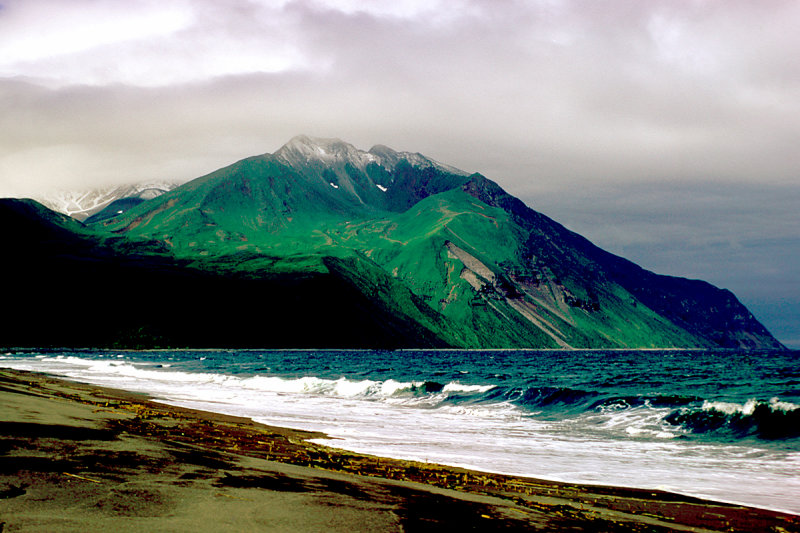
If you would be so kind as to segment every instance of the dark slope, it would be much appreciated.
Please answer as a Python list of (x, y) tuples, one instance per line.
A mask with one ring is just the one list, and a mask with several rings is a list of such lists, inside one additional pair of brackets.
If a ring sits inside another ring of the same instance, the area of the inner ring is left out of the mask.
[(558, 277), (576, 279), (585, 286), (603, 279), (613, 281), (626, 289), (640, 302), (681, 328), (710, 342), (711, 346), (726, 348), (784, 348), (730, 291), (718, 288), (704, 281), (655, 274), (640, 267), (632, 262), (601, 249), (580, 235), (568, 230), (558, 223), (528, 207), (524, 203), (508, 194), (495, 183), (480, 175), (475, 175), (463, 187), (465, 191), (489, 205), (499, 207), (510, 213), (517, 222), (531, 231), (531, 237), (526, 246), (532, 256), (539, 255), (539, 260), (548, 266)]
[[(448, 344), (414, 320), (399, 315), (364, 294), (354, 282), (336, 273), (276, 274), (254, 277), (230, 271), (224, 264), (179, 261), (167, 253), (157, 253), (159, 244), (124, 242), (120, 239), (104, 240), (90, 234), (81, 224), (30, 201), (0, 200), (0, 234), (4, 243), (6, 283), (4, 298), (10, 312), (0, 329), (0, 346), (156, 347), (243, 347), (308, 348), (337, 347), (392, 348), (400, 346), (443, 347)], [(139, 255), (124, 254), (125, 247), (139, 249)]]
[(57, 213), (32, 200), (0, 199), (2, 208), (0, 212), (0, 228), (3, 233), (3, 242), (6, 249), (4, 255), (7, 259), (14, 260), (13, 250), (19, 249), (31, 253), (36, 253), (40, 247), (46, 247), (50, 253), (58, 253), (64, 251), (90, 250), (101, 241), (82, 224), (69, 216)]
[(84, 221), (84, 223), (89, 225), (113, 218), (142, 203), (146, 200), (139, 197), (125, 197), (111, 202), (108, 206), (96, 213), (88, 217)]

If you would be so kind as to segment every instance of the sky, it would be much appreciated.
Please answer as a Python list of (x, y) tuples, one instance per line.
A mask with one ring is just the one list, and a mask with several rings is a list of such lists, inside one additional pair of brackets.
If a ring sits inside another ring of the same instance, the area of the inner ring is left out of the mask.
[(207, 0), (0, 0), (0, 197), (34, 197), (54, 190), (158, 180), (187, 181), (248, 156), (274, 151), (296, 134), (340, 138), (366, 150), (376, 143), (423, 154), (467, 171), (482, 173), (531, 206), (602, 246), (659, 273), (703, 279), (733, 291), (784, 344), (800, 348), (800, 34), (800, 2), (789, 0)]

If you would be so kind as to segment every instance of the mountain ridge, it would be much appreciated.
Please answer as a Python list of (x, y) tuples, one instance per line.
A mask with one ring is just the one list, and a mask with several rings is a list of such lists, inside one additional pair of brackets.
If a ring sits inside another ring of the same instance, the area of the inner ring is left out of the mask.
[(528, 206), (481, 174), (470, 174), (415, 153), (398, 152), (378, 144), (366, 152), (340, 140), (297, 136), (273, 153), (246, 158), (84, 227), (100, 238), (133, 239), (162, 248), (178, 262), (196, 265), (205, 273), (259, 280), (275, 276), (294, 279), (316, 276), (345, 283), (383, 317), (395, 317), (406, 340), (393, 336), (392, 347), (448, 346), (466, 348), (778, 348), (782, 347), (732, 294), (704, 282), (654, 274), (604, 250)]

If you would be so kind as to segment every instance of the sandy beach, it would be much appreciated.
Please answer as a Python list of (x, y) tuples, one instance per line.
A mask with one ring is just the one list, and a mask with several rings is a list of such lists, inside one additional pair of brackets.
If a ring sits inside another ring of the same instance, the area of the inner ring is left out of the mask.
[(437, 531), (448, 530), (631, 531), (800, 531), (800, 516), (707, 501), (661, 492), (612, 487), (582, 486), (479, 472), (444, 466), (360, 455), (306, 442), (324, 435), (257, 424), (251, 420), (166, 406), (137, 394), (65, 381), (34, 373), (0, 369), (0, 531), (98, 531)]

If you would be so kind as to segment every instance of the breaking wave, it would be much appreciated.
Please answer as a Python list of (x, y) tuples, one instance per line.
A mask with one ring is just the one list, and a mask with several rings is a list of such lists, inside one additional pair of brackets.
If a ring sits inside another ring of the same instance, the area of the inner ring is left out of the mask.
[(683, 409), (672, 413), (665, 419), (672, 424), (682, 426), (696, 434), (714, 433), (739, 439), (749, 437), (755, 437), (767, 440), (800, 438), (800, 406), (774, 398), (769, 401), (750, 400), (743, 404), (739, 404), (705, 400), (699, 408)]
[(88, 359), (74, 356), (38, 357), (35, 366), (78, 379), (93, 379), (119, 388), (134, 387), (137, 382), (153, 391), (153, 384), (160, 384), (160, 389), (177, 396), (196, 394), (201, 390), (223, 399), (247, 391), (253, 399), (262, 392), (287, 397), (291, 395), (309, 395), (322, 398), (366, 401), (422, 409), (450, 409), (460, 413), (482, 416), (513, 411), (516, 416), (553, 423), (577, 425), (595, 431), (636, 438), (694, 438), (732, 441), (749, 438), (772, 440), (800, 438), (800, 406), (777, 398), (767, 401), (754, 399), (741, 403), (713, 400), (691, 395), (665, 394), (617, 394), (605, 391), (566, 387), (538, 386), (506, 386), (502, 384), (464, 383), (458, 380), (404, 379), (355, 379), (346, 377), (286, 376), (185, 371), (172, 367), (170, 363), (131, 362), (122, 356), (111, 356), (101, 359)]

